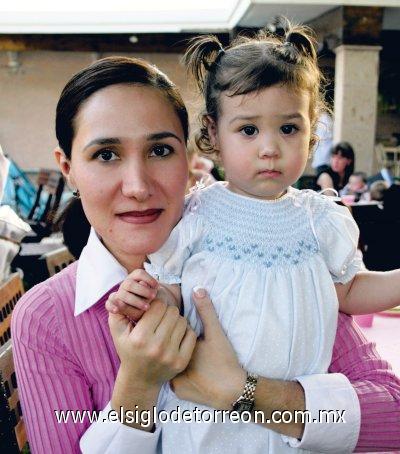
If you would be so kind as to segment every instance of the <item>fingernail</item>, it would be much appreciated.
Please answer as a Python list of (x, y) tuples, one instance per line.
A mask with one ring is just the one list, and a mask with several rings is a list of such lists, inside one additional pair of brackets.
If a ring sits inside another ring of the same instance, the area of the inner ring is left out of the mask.
[(193, 291), (196, 297), (200, 298), (204, 298), (206, 295), (206, 293), (204, 289), (199, 286), (197, 286), (193, 288)]

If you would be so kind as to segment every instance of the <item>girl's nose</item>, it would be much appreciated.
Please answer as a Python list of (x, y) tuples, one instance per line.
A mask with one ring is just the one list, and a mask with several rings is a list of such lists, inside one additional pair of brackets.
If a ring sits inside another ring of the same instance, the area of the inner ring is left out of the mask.
[(262, 143), (260, 144), (259, 157), (260, 159), (265, 158), (274, 158), (278, 157), (279, 153), (279, 149), (277, 144), (275, 140), (274, 139), (270, 137), (266, 137)]

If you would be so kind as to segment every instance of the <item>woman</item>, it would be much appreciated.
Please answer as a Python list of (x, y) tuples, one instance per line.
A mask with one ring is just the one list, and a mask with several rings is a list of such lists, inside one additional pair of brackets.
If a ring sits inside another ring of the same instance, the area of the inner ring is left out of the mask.
[[(140, 268), (147, 254), (158, 249), (165, 240), (181, 215), (187, 175), (186, 143), (187, 137), (187, 114), (177, 89), (160, 71), (143, 61), (113, 56), (99, 61), (74, 76), (64, 89), (57, 107), (56, 130), (60, 147), (55, 152), (60, 167), (70, 186), (78, 191), (74, 204), (82, 204), (86, 218), (73, 220), (84, 233), (91, 225), (90, 236), (78, 262), (27, 292), (15, 308), (12, 324), (16, 367), (23, 410), (32, 453), (69, 452), (156, 452), (161, 428), (142, 411), (162, 406), (162, 384), (172, 379), (172, 386), (179, 397), (216, 408), (227, 409), (243, 392), (245, 374), (220, 326), (210, 301), (199, 288), (194, 296), (205, 330), (205, 338), (196, 342), (193, 332), (175, 308), (167, 306), (168, 295), (160, 295), (134, 328), (127, 318), (107, 313), (104, 304), (110, 292), (135, 268)], [(260, 378), (255, 396), (257, 408), (270, 415), (272, 410), (309, 409), (313, 416), (326, 409), (345, 410), (346, 424), (275, 423), (267, 427), (288, 436), (290, 445), (304, 449), (337, 451), (337, 439), (341, 439), (341, 451), (352, 450), (358, 441), (358, 447), (372, 446), (391, 447), (400, 445), (396, 422), (385, 425), (385, 433), (392, 432), (391, 440), (383, 441), (379, 423), (388, 420), (388, 415), (399, 414), (400, 384), (387, 366), (351, 326), (351, 320), (343, 315), (339, 321), (338, 335), (330, 371), (346, 373), (353, 385), (340, 373), (300, 377), (296, 383)], [(124, 423), (108, 424), (101, 419), (112, 409), (117, 410)], [(141, 411), (142, 420), (129, 420), (122, 409)], [(71, 414), (71, 410), (103, 410), (99, 420), (89, 413)]]
[(317, 185), (323, 190), (334, 188), (338, 192), (344, 188), (347, 184), (351, 175), (353, 174), (355, 165), (355, 157), (353, 147), (347, 142), (341, 142), (334, 146), (331, 152), (330, 167), (327, 167), (320, 172), (317, 177)]

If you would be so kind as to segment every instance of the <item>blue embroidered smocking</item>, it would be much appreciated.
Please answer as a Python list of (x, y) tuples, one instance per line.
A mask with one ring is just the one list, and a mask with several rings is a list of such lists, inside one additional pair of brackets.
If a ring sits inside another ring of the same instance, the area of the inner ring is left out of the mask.
[(291, 188), (286, 195), (276, 201), (267, 201), (249, 198), (232, 193), (220, 183), (211, 188), (201, 191), (201, 197), (196, 197), (196, 212), (187, 215), (201, 215), (204, 219), (206, 233), (192, 252), (196, 253), (206, 251), (234, 261), (252, 263), (268, 268), (279, 266), (292, 266), (300, 264), (319, 251), (319, 247), (313, 224), (310, 220), (310, 214), (314, 200)]

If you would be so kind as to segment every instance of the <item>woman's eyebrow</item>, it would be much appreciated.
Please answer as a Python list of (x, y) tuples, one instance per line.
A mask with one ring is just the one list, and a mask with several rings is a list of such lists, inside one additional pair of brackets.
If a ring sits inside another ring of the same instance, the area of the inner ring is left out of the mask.
[(182, 142), (182, 141), (178, 136), (173, 133), (169, 131), (161, 131), (163, 132), (152, 133), (154, 134), (150, 134), (145, 138), (149, 141), (154, 141), (161, 140), (167, 138), (174, 138), (180, 142), (181, 144)]
[(88, 143), (84, 148), (83, 150), (84, 150), (94, 145), (117, 145), (121, 144), (121, 143), (120, 139), (116, 138), (96, 138)]

